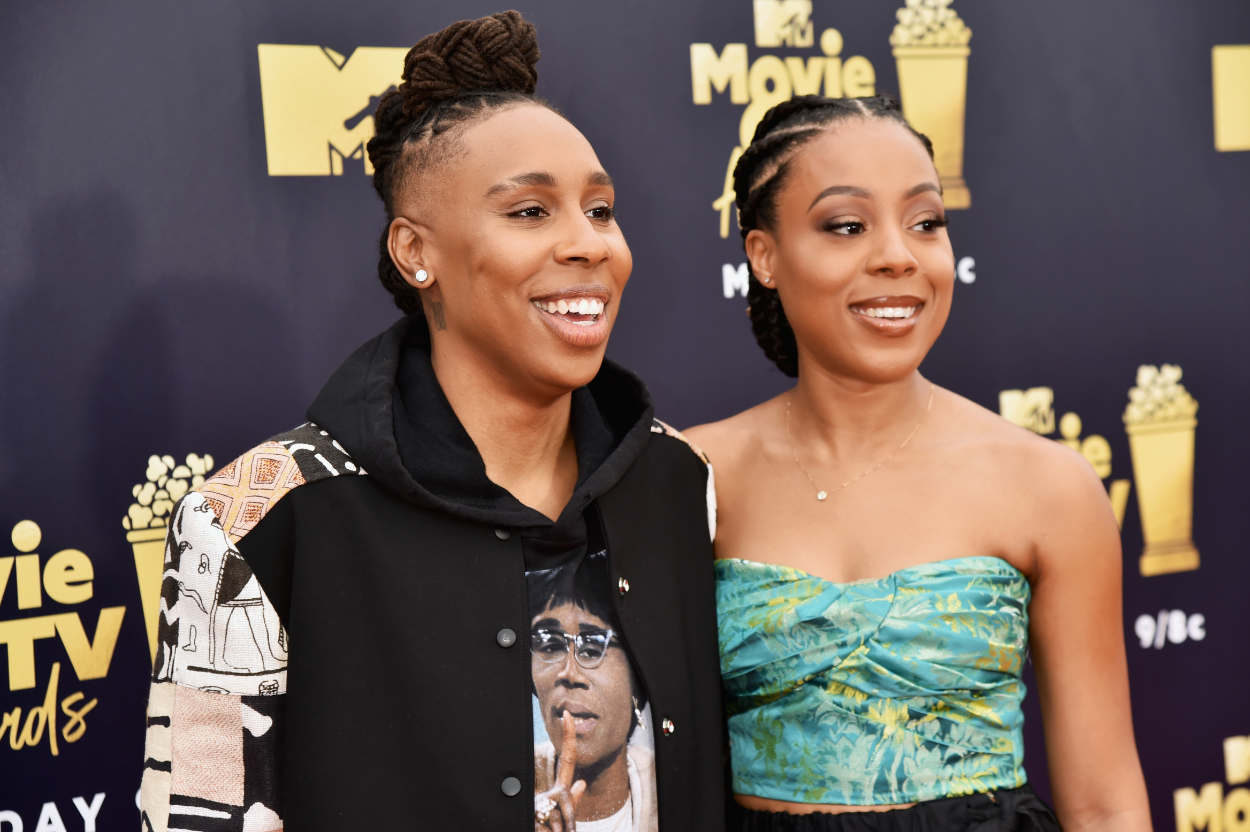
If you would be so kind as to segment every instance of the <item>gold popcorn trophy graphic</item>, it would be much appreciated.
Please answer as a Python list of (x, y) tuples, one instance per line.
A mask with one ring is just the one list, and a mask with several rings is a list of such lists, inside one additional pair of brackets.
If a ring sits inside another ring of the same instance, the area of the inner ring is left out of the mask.
[(1129, 439), (1145, 546), (1140, 561), (1140, 571), (1143, 577), (1199, 569), (1199, 553), (1192, 540), (1194, 450), (1197, 403), (1179, 382), (1182, 376), (1181, 367), (1164, 364), (1161, 369), (1151, 365), (1139, 366), (1135, 385), (1129, 392), (1130, 400), (1123, 417)]
[(900, 94), (905, 115), (915, 128), (929, 137), (934, 147), (935, 161), (943, 191), (944, 206), (950, 209), (965, 209), (971, 206), (970, 192), (963, 178), (964, 134), (967, 68), (972, 32), (949, 6), (952, 0), (907, 0), (906, 6), (897, 11), (898, 22), (889, 38), (897, 66)]
[(213, 458), (209, 455), (198, 456), (192, 453), (181, 466), (170, 456), (150, 456), (146, 473), (146, 482), (135, 485), (132, 490), (134, 500), (122, 522), (133, 550), (145, 622), (152, 659), (156, 658), (160, 597), (165, 551), (166, 525), (175, 503), (191, 488), (198, 488), (212, 469)]

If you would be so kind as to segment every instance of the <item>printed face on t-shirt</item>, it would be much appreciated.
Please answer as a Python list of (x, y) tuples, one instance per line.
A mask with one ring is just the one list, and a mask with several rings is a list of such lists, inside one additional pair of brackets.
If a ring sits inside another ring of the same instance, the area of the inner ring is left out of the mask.
[(566, 602), (539, 612), (531, 624), (532, 642), (532, 675), (541, 715), (557, 755), (561, 754), (563, 739), (562, 717), (566, 709), (574, 717), (577, 739), (577, 768), (581, 771), (597, 771), (609, 765), (625, 750), (635, 718), (630, 664), (619, 637), (606, 622), (572, 602)]
[(612, 605), (615, 591), (604, 550), (569, 559), (551, 568), (528, 570), (534, 749), (534, 815), (536, 832), (658, 832), (658, 814), (650, 708)]

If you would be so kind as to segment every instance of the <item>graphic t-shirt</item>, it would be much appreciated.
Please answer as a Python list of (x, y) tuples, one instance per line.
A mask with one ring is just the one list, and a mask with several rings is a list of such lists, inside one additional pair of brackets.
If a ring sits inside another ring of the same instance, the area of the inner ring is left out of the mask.
[[(489, 478), (481, 455), (442, 391), (429, 357), (430, 345), (425, 327), (414, 327), (406, 338), (391, 395), (395, 448), (411, 479), (461, 517), (497, 527), (519, 536), (526, 570), (531, 632), (532, 703), (535, 759), (535, 829), (658, 832), (653, 729), (646, 693), (631, 661), (615, 615), (605, 542), (591, 504), (617, 482), (641, 451), (649, 434), (658, 430), (639, 381), (637, 402), (630, 406), (617, 389), (597, 383), (572, 391), (569, 420), (577, 454), (578, 480), (571, 498), (555, 521), (526, 505)], [(590, 388), (597, 386), (605, 397), (602, 406)]]
[(535, 828), (609, 832), (658, 832), (653, 728), (649, 704), (622, 637), (611, 602), (606, 551), (572, 559), (556, 567), (527, 571), (530, 616), (535, 764)]

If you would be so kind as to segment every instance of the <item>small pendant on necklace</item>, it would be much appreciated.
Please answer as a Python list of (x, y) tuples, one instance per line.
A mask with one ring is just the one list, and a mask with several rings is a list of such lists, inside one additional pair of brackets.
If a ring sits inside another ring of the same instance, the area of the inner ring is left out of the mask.
[(827, 492), (823, 491), (817, 491), (816, 497), (818, 501), (825, 501), (828, 495)]

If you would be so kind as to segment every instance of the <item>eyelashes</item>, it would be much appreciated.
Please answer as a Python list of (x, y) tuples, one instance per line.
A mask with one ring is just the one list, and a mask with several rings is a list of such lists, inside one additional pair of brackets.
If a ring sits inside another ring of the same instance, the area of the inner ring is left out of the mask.
[[(848, 220), (839, 222), (833, 222), (823, 227), (825, 231), (839, 234), (845, 236), (857, 236), (866, 232), (865, 223), (857, 220)], [(911, 226), (912, 229), (919, 229), (926, 233), (931, 233), (948, 226), (948, 218), (943, 216), (924, 219)]]
[[(586, 216), (593, 221), (604, 222), (609, 222), (616, 218), (617, 214), (614, 208), (610, 206), (598, 206), (585, 212)], [(509, 217), (523, 219), (540, 219), (549, 215), (541, 206), (528, 206), (506, 214)]]
[(825, 230), (845, 236), (855, 236), (864, 233), (864, 223), (857, 221), (844, 221), (831, 223), (825, 226)]

